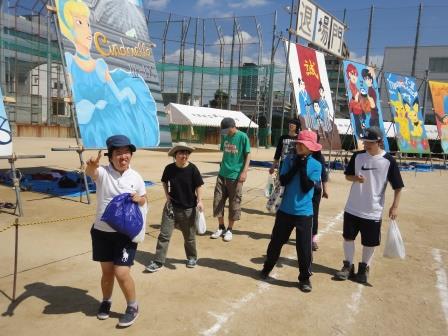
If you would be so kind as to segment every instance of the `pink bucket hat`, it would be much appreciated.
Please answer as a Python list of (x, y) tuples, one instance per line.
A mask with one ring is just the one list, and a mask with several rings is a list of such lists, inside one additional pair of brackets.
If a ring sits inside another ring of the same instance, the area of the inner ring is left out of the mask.
[(309, 150), (314, 152), (318, 151), (322, 149), (322, 145), (317, 142), (317, 135), (315, 132), (308, 130), (304, 130), (299, 133), (299, 134), (297, 138), (297, 142), (301, 143), (306, 146)]

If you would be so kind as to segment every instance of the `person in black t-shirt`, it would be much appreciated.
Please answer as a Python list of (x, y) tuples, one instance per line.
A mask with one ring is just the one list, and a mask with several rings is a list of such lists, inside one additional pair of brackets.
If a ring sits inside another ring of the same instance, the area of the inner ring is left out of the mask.
[(164, 265), (169, 243), (174, 227), (179, 228), (184, 236), (184, 246), (187, 259), (186, 266), (193, 269), (196, 265), (197, 259), (196, 242), (195, 238), (196, 230), (195, 224), (196, 210), (203, 211), (202, 194), (201, 187), (204, 183), (198, 168), (188, 160), (191, 153), (195, 149), (182, 142), (171, 148), (168, 154), (174, 158), (175, 162), (166, 166), (161, 179), (166, 197), (166, 202), (162, 216), (161, 230), (158, 238), (155, 257), (146, 267), (145, 270), (152, 273), (157, 271)]
[(301, 129), (301, 123), (299, 119), (291, 119), (288, 124), (288, 135), (282, 135), (279, 140), (276, 149), (274, 157), (274, 161), (272, 166), (269, 171), (270, 174), (273, 174), (275, 169), (279, 168), (280, 163), (284, 158), (287, 154), (296, 154), (295, 149), (297, 136)]

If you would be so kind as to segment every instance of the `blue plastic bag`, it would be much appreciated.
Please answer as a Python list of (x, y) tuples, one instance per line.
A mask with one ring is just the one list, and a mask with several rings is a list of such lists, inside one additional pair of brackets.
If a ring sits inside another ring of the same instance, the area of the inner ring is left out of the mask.
[(126, 235), (133, 240), (141, 231), (143, 227), (143, 217), (141, 212), (137, 203), (133, 202), (130, 193), (124, 193), (114, 197), (107, 206), (101, 218), (101, 220), (107, 223), (116, 231)]

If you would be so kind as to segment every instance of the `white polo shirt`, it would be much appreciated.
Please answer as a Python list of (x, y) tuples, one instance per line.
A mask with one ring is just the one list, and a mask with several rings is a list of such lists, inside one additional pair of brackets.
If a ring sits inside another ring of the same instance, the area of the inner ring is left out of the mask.
[(385, 199), (385, 190), (389, 181), (394, 190), (399, 189), (404, 187), (399, 168), (395, 160), (390, 154), (383, 151), (377, 155), (373, 156), (369, 154), (364, 150), (356, 153), (352, 156), (344, 174), (357, 176), (362, 175), (365, 179), (364, 183), (354, 182), (351, 187), (350, 193), (345, 207), (345, 211), (355, 216), (366, 219), (377, 220), (381, 220)]
[[(96, 180), (96, 189), (97, 199), (96, 218), (94, 224), (94, 228), (101, 231), (112, 232), (117, 232), (105, 222), (101, 221), (101, 217), (110, 201), (117, 195), (125, 193), (136, 193), (140, 196), (146, 195), (146, 190), (144, 182), (139, 173), (129, 167), (126, 171), (122, 174), (115, 170), (111, 164), (107, 166), (100, 166), (98, 169), (98, 176)], [(146, 222), (147, 204), (146, 202), (144, 205), (139, 207), (142, 213), (144, 223)]]

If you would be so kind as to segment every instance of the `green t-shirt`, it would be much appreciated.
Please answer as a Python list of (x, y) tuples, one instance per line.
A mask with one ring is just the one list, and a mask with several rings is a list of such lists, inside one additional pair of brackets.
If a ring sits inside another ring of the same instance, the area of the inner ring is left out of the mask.
[(240, 173), (244, 165), (245, 157), (250, 151), (250, 143), (249, 139), (245, 133), (238, 130), (233, 136), (225, 135), (222, 140), (220, 150), (224, 152), (219, 172), (219, 175), (226, 178), (235, 180), (239, 178)]

